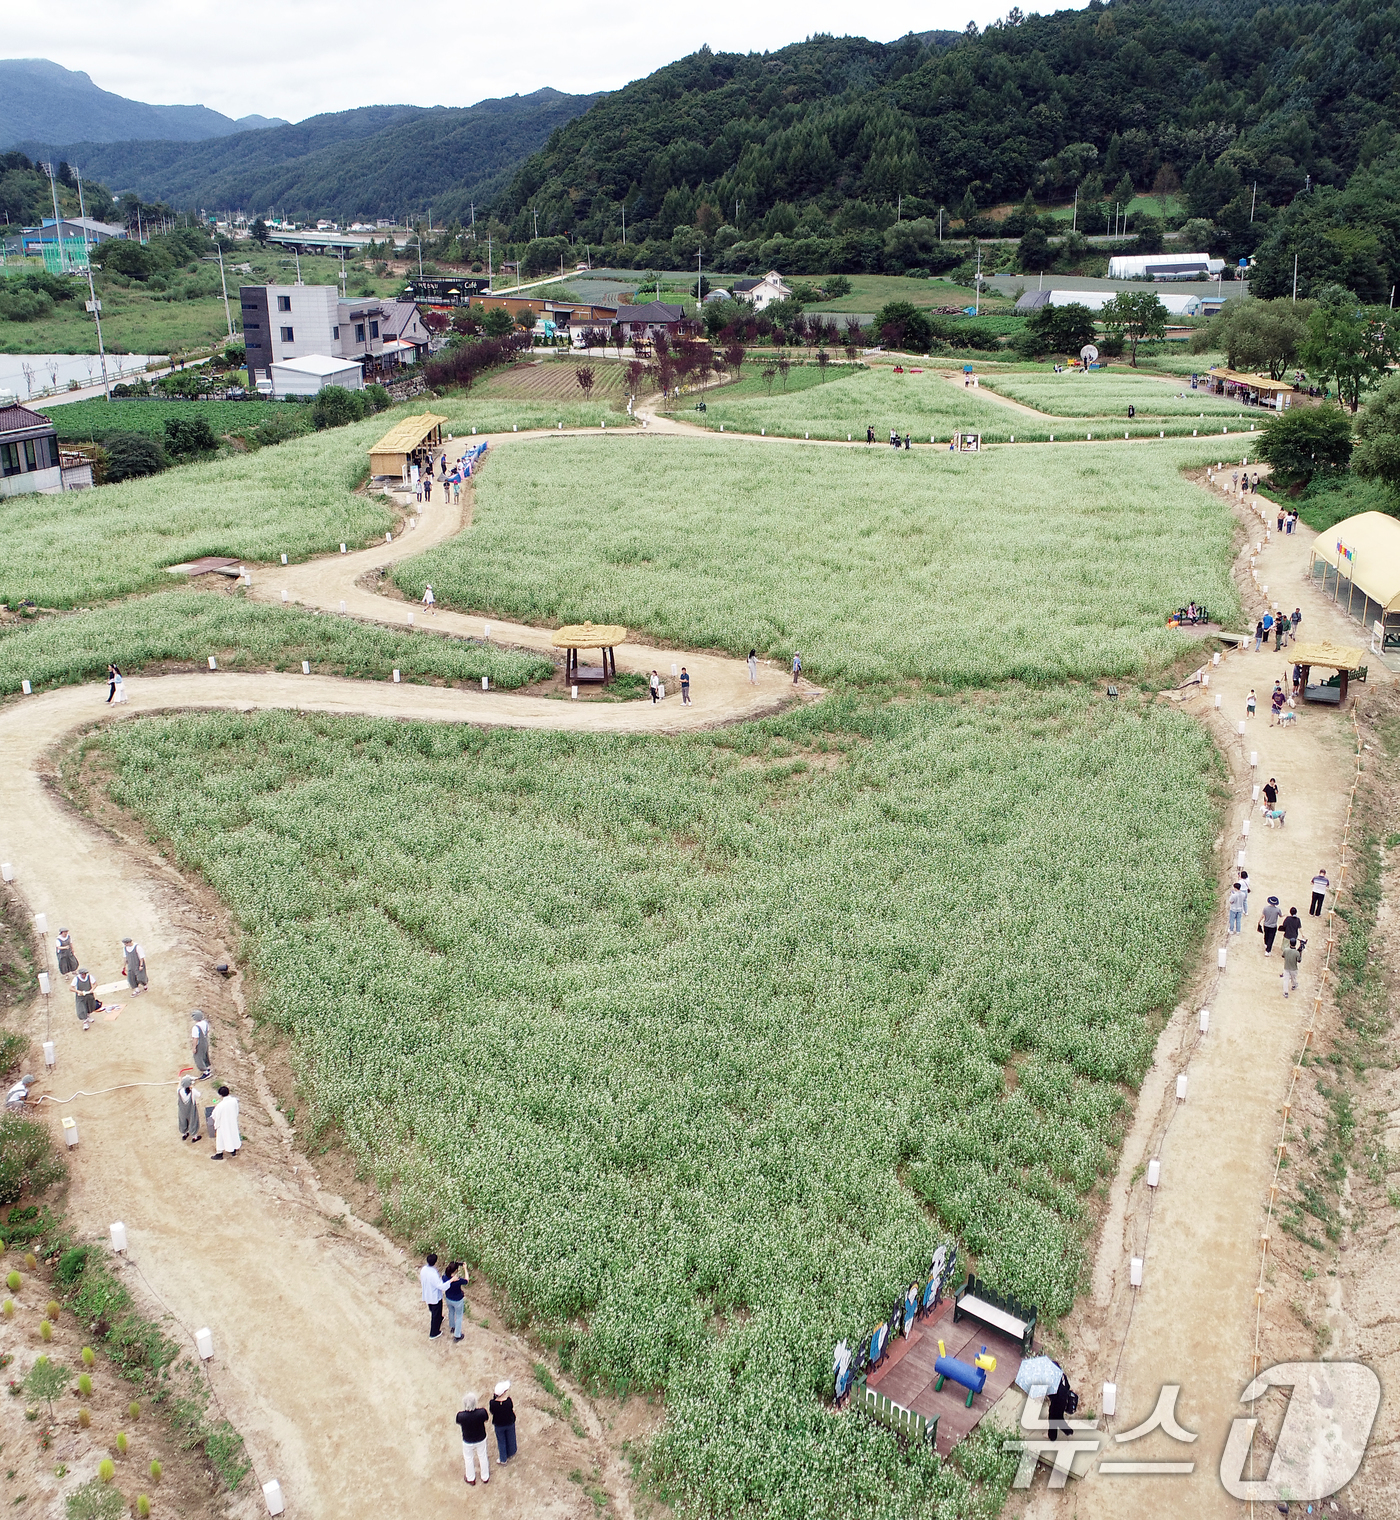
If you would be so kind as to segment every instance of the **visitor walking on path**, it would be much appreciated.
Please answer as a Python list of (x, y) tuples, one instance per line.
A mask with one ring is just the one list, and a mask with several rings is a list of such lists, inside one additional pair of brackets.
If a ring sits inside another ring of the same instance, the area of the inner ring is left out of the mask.
[(1330, 888), (1330, 881), (1324, 868), (1320, 868), (1311, 883), (1312, 893), (1309, 911), (1310, 916), (1322, 916), (1324, 896)]
[(114, 667), (114, 680), (113, 685), (114, 695), (111, 699), (115, 705), (125, 705), (127, 701), (127, 695), (125, 689), (123, 676), (118, 668)]
[(801, 654), (795, 651), (792, 660), (792, 666), (793, 684), (797, 685), (802, 671)]
[(201, 1130), (199, 1112), (200, 1092), (193, 1087), (193, 1079), (188, 1075), (182, 1078), (177, 1093), (177, 1113), (180, 1138), (182, 1142), (188, 1141), (197, 1142), (201, 1139)]
[(70, 931), (66, 928), (61, 928), (56, 941), (57, 967), (60, 975), (70, 975), (78, 970), (78, 962), (71, 940)]
[(423, 1303), (428, 1306), (430, 1319), (429, 1339), (438, 1338), (441, 1334), (443, 1306), (446, 1284), (437, 1270), (437, 1253), (429, 1253), (419, 1273)]
[(1302, 927), (1296, 906), (1291, 906), (1286, 917), (1282, 920), (1281, 929), (1285, 942), (1290, 945), (1295, 945)]
[(85, 968), (80, 968), (72, 984), (75, 995), (76, 1014), (85, 1029), (90, 1027), (94, 1013), (100, 1005), (95, 995), (93, 980), (89, 971)]
[(192, 1010), (192, 1025), (190, 1033), (193, 1062), (199, 1075), (203, 1078), (209, 1078), (212, 1073), (209, 1049), (210, 1024), (201, 1009)]
[(1298, 986), (1298, 967), (1302, 953), (1296, 944), (1287, 943), (1282, 951), (1283, 967), (1281, 978), (1284, 999), (1288, 998), (1291, 990)]
[(1262, 790), (1263, 800), (1267, 810), (1272, 810), (1276, 808), (1278, 796), (1278, 784), (1275, 778), (1271, 776), (1265, 784)]
[(1255, 638), (1255, 653), (1259, 652), (1262, 643), (1265, 636), (1265, 631), (1262, 619), (1256, 621)]
[(660, 693), (660, 681), (658, 672), (654, 667), (649, 680), (649, 688), (651, 699), (654, 705), (659, 701)]
[(129, 938), (124, 938), (123, 945), (124, 969), (132, 996), (139, 996), (148, 985), (148, 978), (144, 952), (141, 946)]
[(1247, 702), (1247, 717), (1251, 719), (1256, 715), (1256, 711), (1257, 699), (1255, 689), (1251, 688), (1248, 695)]
[(1290, 619), (1291, 637), (1296, 641), (1298, 628), (1302, 620), (1301, 608), (1295, 607)]
[(1275, 689), (1271, 697), (1271, 711), (1270, 726), (1275, 726), (1278, 722), (1286, 702), (1286, 697), (1280, 685), (1276, 683)]
[(447, 1285), (444, 1292), (449, 1331), (452, 1341), (456, 1342), (464, 1339), (465, 1289), (468, 1277), (461, 1262), (453, 1262), (448, 1265), (445, 1275)]
[(495, 1385), (494, 1394), (488, 1405), (497, 1440), (499, 1464), (503, 1467), (517, 1453), (516, 1420), (513, 1402), (509, 1396), (510, 1384), (509, 1380), (502, 1380)]
[(109, 694), (107, 700), (108, 706), (112, 703), (115, 696), (119, 674), (118, 670), (114, 663), (109, 663), (107, 675), (109, 687)]
[(690, 705), (690, 679), (686, 667), (682, 666), (680, 673), (680, 681), (681, 693), (683, 705)]
[(1242, 869), (1239, 873), (1239, 886), (1244, 895), (1244, 911), (1247, 916), (1248, 910), (1248, 901), (1251, 888), (1247, 870)]
[(435, 596), (431, 584), (426, 584), (422, 600), (422, 604), (430, 613), (435, 614)]
[(757, 664), (756, 649), (751, 648), (747, 660), (750, 684), (757, 685)]
[(487, 1411), (478, 1407), (478, 1394), (469, 1391), (463, 1395), (462, 1409), (454, 1418), (460, 1430), (462, 1441), (466, 1483), (473, 1486), (476, 1482), (475, 1463), (479, 1460), (483, 1484), (490, 1482), (486, 1440)]
[(1227, 932), (1232, 935), (1242, 933), (1243, 916), (1247, 905), (1247, 895), (1242, 891), (1240, 883), (1236, 880), (1227, 899), (1228, 923)]
[(1271, 895), (1262, 911), (1258, 926), (1264, 937), (1265, 955), (1270, 956), (1282, 914), (1278, 897)]
[(212, 1108), (211, 1127), (216, 1148), (211, 1160), (222, 1160), (226, 1154), (235, 1158), (241, 1148), (242, 1141), (238, 1123), (239, 1115), (239, 1103), (237, 1098), (232, 1096), (227, 1085), (220, 1085), (217, 1090), (220, 1101)]

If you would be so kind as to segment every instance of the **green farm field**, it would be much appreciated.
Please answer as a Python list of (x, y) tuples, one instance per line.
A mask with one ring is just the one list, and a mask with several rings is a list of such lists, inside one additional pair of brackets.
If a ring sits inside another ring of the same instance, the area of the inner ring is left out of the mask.
[(292, 417), (311, 430), (310, 408), (285, 403), (257, 400), (223, 401), (170, 400), (142, 397), (109, 401), (100, 398), (52, 405), (42, 408), (54, 424), (61, 441), (101, 441), (118, 433), (144, 433), (163, 438), (167, 419), (206, 419), (217, 437), (247, 434), (272, 417)]
[(34, 514), (31, 497), (0, 498), (0, 531), (7, 549), (0, 561), (0, 600), (14, 606), (27, 599), (45, 607), (77, 607), (161, 585), (164, 567), (209, 554), (267, 561), (286, 553), (293, 562), (335, 549), (342, 540), (357, 547), (383, 535), (394, 519), (382, 500), (358, 490), (368, 471), (368, 449), (399, 417), (431, 406), (458, 435), (555, 426), (595, 427), (602, 421), (622, 426), (624, 420), (605, 402), (555, 404), (479, 399), (472, 393), (406, 405), (351, 425), (293, 439), (278, 446), (179, 467), (157, 476), (46, 498), (44, 515)]
[[(843, 441), (863, 438), (867, 424), (874, 426), (877, 440), (886, 439), (891, 426), (925, 444), (932, 438), (945, 446), (955, 431), (980, 432), (985, 442), (1039, 442), (1085, 436), (1086, 431), (1146, 438), (1164, 430), (1169, 436), (1189, 436), (1197, 421), (1194, 416), (1148, 417), (1127, 422), (1125, 400), (1116, 416), (1031, 416), (948, 380), (930, 361), (920, 373), (897, 374), (886, 364), (814, 388), (783, 394), (779, 383), (770, 397), (752, 392), (732, 397), (723, 388), (708, 399), (707, 413), (686, 418), (708, 429), (799, 438)], [(1049, 384), (1028, 377), (997, 375), (994, 386)], [(1144, 380), (1143, 384), (1155, 386), (1169, 402), (1174, 392), (1160, 381)], [(1236, 405), (1227, 419), (1232, 432), (1250, 424), (1235, 422)], [(982, 366), (980, 377), (993, 389), (993, 376)], [(1066, 401), (1078, 400), (1067, 383), (1063, 391)], [(1106, 391), (1094, 391), (1108, 403)]]
[[(1083, 1284), (1090, 1195), (1110, 1175), (1131, 1099), (1212, 900), (1213, 753), (1198, 726), (1132, 693), (1117, 705), (1075, 689), (944, 701), (916, 694), (895, 705), (853, 693), (764, 722), (683, 739), (553, 735), (275, 714), (184, 716), (119, 724), (96, 738), (116, 770), (110, 793), (232, 905), (261, 997), (256, 1012), (289, 1034), (309, 1132), (339, 1132), (379, 1184), (391, 1227), (470, 1261), (568, 1368), (617, 1391), (662, 1393), (667, 1417), (647, 1459), (654, 1480), (702, 1514), (988, 1517), (999, 1511), (1011, 1464), (987, 1436), (946, 1465), (822, 1404), (834, 1341), (863, 1331), (952, 1231), (993, 1280), (1060, 1316)], [(846, 623), (848, 635), (872, 646), (879, 634)]]
[[(1230, 519), (1177, 472), (1206, 458), (1209, 442), (993, 450), (977, 456), (881, 447), (837, 450), (659, 436), (613, 454), (582, 438), (505, 451), (482, 473), (471, 531), (395, 568), (396, 584), (415, 600), (429, 581), (443, 605), (495, 611), (529, 622), (616, 621), (684, 648), (719, 648), (741, 656), (752, 646), (784, 658), (798, 648), (813, 679), (887, 680), (913, 676), (958, 687), (1014, 678), (1034, 682), (1148, 670), (1173, 659), (1184, 646), (1164, 625), (1166, 611), (1192, 598), (1214, 608), (1233, 609)], [(850, 382), (836, 382), (804, 395), (825, 396)]]
[[(834, 300), (806, 305), (803, 310), (820, 314), (873, 313), (892, 300), (907, 301), (919, 308), (950, 306), (966, 307), (974, 304), (974, 294), (970, 287), (957, 285), (944, 278), (914, 279), (903, 276), (871, 274), (848, 275), (853, 289), (846, 295)], [(1010, 311), (1010, 306), (984, 294), (982, 304), (984, 310)], [(823, 276), (793, 277), (806, 280), (820, 286)], [(715, 277), (715, 283), (721, 283), (721, 277)]]
[(109, 660), (128, 675), (153, 667), (186, 666), (203, 669), (209, 655), (217, 657), (220, 669), (297, 670), (308, 660), (314, 673), (386, 681), (397, 667), (404, 681), (477, 684), (486, 675), (497, 689), (513, 689), (553, 673), (553, 662), (538, 656), (436, 635), (414, 634), (296, 608), (273, 607), (247, 601), (242, 594), (190, 587), (128, 599), (106, 607), (14, 625), (0, 633), (0, 696), (20, 692), (22, 680), (29, 679), (35, 692), (49, 686), (104, 680)]
[(984, 384), (993, 390), (1056, 417), (1124, 419), (1129, 405), (1133, 405), (1141, 418), (1206, 419), (1256, 421), (1267, 415), (1258, 408), (1243, 407), (1239, 402), (1191, 390), (1189, 383), (1169, 383), (1116, 366), (1106, 371), (1046, 373), (1036, 376), (1013, 374), (988, 376)]

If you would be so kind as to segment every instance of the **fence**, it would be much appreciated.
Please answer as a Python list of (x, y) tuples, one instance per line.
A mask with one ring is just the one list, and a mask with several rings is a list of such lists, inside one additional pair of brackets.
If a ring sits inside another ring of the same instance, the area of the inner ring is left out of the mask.
[(873, 1417), (913, 1443), (926, 1443), (931, 1447), (935, 1445), (939, 1418), (935, 1415), (930, 1422), (923, 1415), (903, 1407), (863, 1383), (854, 1402), (855, 1407), (862, 1409)]

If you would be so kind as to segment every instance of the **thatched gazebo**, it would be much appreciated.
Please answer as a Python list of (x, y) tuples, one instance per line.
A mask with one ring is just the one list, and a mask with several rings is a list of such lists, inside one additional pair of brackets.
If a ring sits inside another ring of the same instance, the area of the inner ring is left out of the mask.
[[(1304, 700), (1339, 705), (1345, 705), (1350, 675), (1365, 666), (1367, 656), (1364, 651), (1328, 642), (1297, 644), (1290, 652), (1292, 662), (1301, 668), (1300, 690)], [(1314, 666), (1334, 670), (1338, 673), (1338, 685), (1324, 684), (1309, 686), (1310, 671)]]
[[(590, 621), (580, 625), (569, 625), (556, 630), (552, 636), (552, 645), (566, 650), (565, 680), (567, 684), (604, 683), (616, 675), (615, 646), (623, 642), (627, 632), (626, 628), (618, 625), (593, 625)], [(602, 662), (600, 666), (579, 666), (578, 650), (597, 648), (601, 650)]]

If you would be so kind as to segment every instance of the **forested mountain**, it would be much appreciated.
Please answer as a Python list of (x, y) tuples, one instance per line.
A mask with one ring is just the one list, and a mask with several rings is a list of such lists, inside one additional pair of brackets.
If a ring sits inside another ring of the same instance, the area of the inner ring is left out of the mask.
[(813, 244), (807, 255), (788, 246), (789, 268), (879, 268), (885, 252), (878, 236), (896, 219), (975, 222), (980, 208), (1021, 199), (1063, 203), (1076, 193), (1111, 203), (1117, 190), (1183, 180), (1191, 214), (1211, 224), (1203, 234), (1230, 259), (1286, 242), (1298, 217), (1311, 226), (1318, 270), (1358, 260), (1373, 283), (1400, 280), (1400, 240), (1362, 209), (1375, 197), (1346, 190), (1358, 167), (1372, 177), (1394, 161), (1399, 117), (1400, 5), (1386, 0), (1267, 5), (1261, 0), (1093, 0), (1086, 10), (1023, 18), (1017, 9), (982, 33), (905, 39), (889, 45), (823, 36), (765, 55), (714, 54), (705, 49), (609, 95), (551, 139), (520, 171), (496, 209), (520, 240), (541, 233), (612, 246), (621, 239), (623, 213), (634, 258), (673, 263), (678, 255), (708, 249), (720, 268), (743, 268), (778, 256), (787, 245)]
[(100, 89), (85, 72), (71, 71), (45, 59), (0, 59), (0, 149), (29, 140), (71, 140), (77, 138), (98, 142), (143, 138), (190, 142), (277, 124), (274, 118), (250, 117), (237, 121), (201, 105), (149, 105)]
[(133, 142), (106, 144), (74, 144), (50, 150), (118, 191), (135, 190), (147, 199), (212, 209), (277, 210), (299, 218), (333, 215), (342, 220), (433, 210), (434, 221), (468, 220), (471, 206), (501, 192), (504, 177), (547, 140), (553, 132), (593, 104), (597, 96), (571, 96), (546, 88), (528, 95), (482, 101), (468, 108), (380, 106), (314, 117), (300, 123), (197, 144)]

